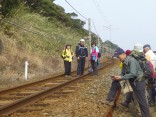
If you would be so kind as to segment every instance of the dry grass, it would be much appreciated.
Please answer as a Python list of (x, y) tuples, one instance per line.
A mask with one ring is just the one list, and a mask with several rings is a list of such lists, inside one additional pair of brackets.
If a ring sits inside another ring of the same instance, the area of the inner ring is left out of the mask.
[(3, 23), (3, 24), (0, 31), (0, 40), (2, 41), (3, 45), (3, 51), (1, 56), (0, 54), (0, 75), (1, 73), (0, 82), (1, 86), (5, 84), (9, 84), (9, 82), (23, 80), (24, 78), (24, 64), (26, 60), (29, 62), (29, 79), (33, 78), (31, 77), (36, 77), (59, 72), (62, 72), (64, 68), (62, 59), (60, 58), (60, 54), (65, 44), (69, 42), (73, 45), (74, 50), (77, 43), (81, 36), (78, 33), (71, 29), (64, 26), (59, 22), (49, 22), (48, 19), (37, 14), (31, 14), (21, 9), (22, 10), (17, 10), (13, 18), (7, 19), (8, 20), (24, 27), (35, 32), (37, 32), (43, 35), (45, 35), (44, 36), (33, 34), (31, 33), (10, 25), (5, 23)]

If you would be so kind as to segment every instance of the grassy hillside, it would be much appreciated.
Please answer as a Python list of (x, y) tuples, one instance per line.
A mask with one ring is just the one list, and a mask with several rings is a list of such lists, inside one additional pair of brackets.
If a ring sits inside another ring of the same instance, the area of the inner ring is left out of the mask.
[[(88, 36), (87, 31), (82, 27), (86, 23), (79, 19), (71, 18), (78, 16), (74, 13), (65, 13), (63, 8), (53, 3), (53, 0), (1, 0), (0, 3), (0, 62), (0, 76), (1, 74), (0, 83), (2, 84), (18, 80), (24, 79), (24, 65), (25, 61), (29, 61), (29, 79), (40, 76), (61, 72), (64, 70), (63, 61), (60, 57), (61, 52), (66, 44), (72, 44), (73, 51), (75, 51), (75, 48), (81, 37), (82, 38)], [(72, 67), (76, 70), (76, 60), (75, 58)], [(93, 33), (94, 37), (93, 40), (97, 42), (97, 36)], [(89, 42), (87, 40), (85, 45), (89, 46)]]
[(5, 18), (1, 21), (0, 36), (1, 44), (0, 67), (1, 81), (10, 81), (13, 79), (23, 79), (24, 77), (24, 63), (27, 59), (29, 63), (29, 78), (42, 75), (51, 74), (62, 71), (64, 67), (63, 66), (63, 62), (61, 58), (60, 59), (60, 54), (65, 44), (69, 43), (73, 45), (71, 49), (75, 50), (75, 47), (79, 41), (80, 38), (82, 38), (82, 34), (75, 29), (70, 27), (65, 26), (62, 22), (55, 19), (50, 19), (50, 21), (48, 17), (45, 17), (40, 14), (31, 12), (31, 13), (27, 10), (24, 4), (20, 4), (20, 6), (15, 8), (16, 9), (12, 9), (12, 16), (7, 18)]

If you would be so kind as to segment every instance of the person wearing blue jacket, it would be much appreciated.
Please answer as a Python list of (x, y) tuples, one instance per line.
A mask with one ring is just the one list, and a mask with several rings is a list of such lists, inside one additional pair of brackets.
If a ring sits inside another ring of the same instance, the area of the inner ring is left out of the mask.
[(76, 46), (76, 51), (75, 52), (77, 59), (78, 64), (77, 69), (77, 77), (79, 77), (79, 76), (84, 74), (84, 70), (86, 59), (87, 56), (88, 58), (88, 50), (86, 46), (84, 45), (85, 41), (84, 39), (80, 39), (80, 43)]

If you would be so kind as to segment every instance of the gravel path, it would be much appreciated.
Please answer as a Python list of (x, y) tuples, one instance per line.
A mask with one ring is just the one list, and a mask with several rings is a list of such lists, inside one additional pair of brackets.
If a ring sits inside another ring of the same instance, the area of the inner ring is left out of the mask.
[[(109, 90), (111, 83), (110, 75), (120, 73), (120, 69), (118, 68), (118, 64), (110, 67), (105, 70), (99, 72), (99, 74), (98, 78), (94, 76), (90, 76), (94, 79), (92, 80), (84, 83), (84, 82), (76, 84), (73, 88), (76, 89), (74, 88), (78, 89), (72, 93), (67, 94), (59, 97), (58, 98), (56, 93), (56, 98), (53, 98), (43, 99), (42, 102), (49, 104), (43, 108), (44, 107), (29, 107), (31, 106), (25, 107), (25, 110), (30, 110), (30, 108), (34, 108), (39, 110), (41, 111), (36, 111), (20, 113), (15, 113), (10, 117), (104, 117), (105, 114), (108, 106), (100, 103), (99, 100), (104, 99), (105, 99)], [(117, 108), (115, 110), (113, 114), (113, 117), (139, 117), (134, 113), (135, 111), (134, 104), (131, 104), (130, 108), (125, 108), (117, 104)], [(120, 95), (120, 100), (119, 102), (123, 100), (121, 96)]]

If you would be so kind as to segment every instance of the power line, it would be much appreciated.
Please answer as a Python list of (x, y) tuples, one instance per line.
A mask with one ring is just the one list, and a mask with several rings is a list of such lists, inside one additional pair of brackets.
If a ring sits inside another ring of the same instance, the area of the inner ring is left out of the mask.
[(4, 19), (0, 18), (1, 21), (12, 25), (26, 31), (32, 33), (33, 34), (40, 35), (47, 38), (51, 38), (48, 36), (47, 36), (35, 31), (33, 31), (22, 26), (9, 21)]
[(103, 11), (100, 6), (98, 0), (92, 0), (94, 3), (98, 11), (98, 12), (101, 16), (102, 18), (103, 16), (104, 21), (108, 23), (109, 23), (107, 19), (106, 21), (106, 16), (105, 16)]
[[(32, 25), (29, 23), (25, 21), (20, 22), (22, 21), (16, 18), (12, 18), (12, 19), (14, 22), (14, 23), (18, 24), (16, 23), (17, 21), (20, 25), (27, 24), (29, 26), (34, 28), (38, 30), (46, 33), (45, 31), (33, 25)], [(16, 20), (16, 21), (15, 22), (15, 20)], [(13, 23), (13, 22), (12, 21), (12, 23)]]
[(95, 23), (93, 21), (93, 26), (97, 36), (97, 39), (98, 47), (101, 47), (101, 43), (100, 40), (99, 35), (96, 28)]
[(66, 0), (65, 0), (67, 4), (71, 6), (75, 11), (85, 19), (88, 20), (87, 18), (78, 11)]

